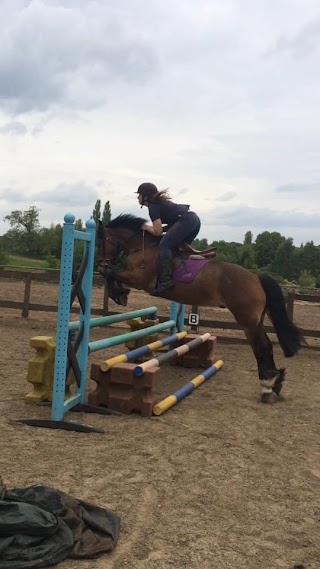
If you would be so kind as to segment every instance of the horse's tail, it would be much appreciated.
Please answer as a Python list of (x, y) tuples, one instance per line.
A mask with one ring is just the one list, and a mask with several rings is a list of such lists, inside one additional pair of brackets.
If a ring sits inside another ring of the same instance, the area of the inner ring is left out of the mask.
[(289, 320), (287, 313), (285, 302), (281, 288), (273, 278), (266, 275), (259, 276), (261, 283), (266, 295), (266, 309), (270, 318), (282, 349), (286, 357), (292, 357), (298, 352), (301, 347), (303, 339), (301, 331)]

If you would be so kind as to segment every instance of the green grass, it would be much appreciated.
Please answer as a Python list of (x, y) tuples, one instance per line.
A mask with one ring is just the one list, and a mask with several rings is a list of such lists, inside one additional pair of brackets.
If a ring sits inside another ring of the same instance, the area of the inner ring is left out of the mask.
[(47, 261), (44, 260), (32, 259), (20, 256), (12, 255), (8, 255), (8, 261), (6, 265), (7, 266), (26, 268), (32, 268), (47, 269), (48, 265)]

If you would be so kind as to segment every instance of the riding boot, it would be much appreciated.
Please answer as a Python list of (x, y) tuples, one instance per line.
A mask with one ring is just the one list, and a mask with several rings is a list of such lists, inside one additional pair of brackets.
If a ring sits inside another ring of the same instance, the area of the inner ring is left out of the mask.
[(155, 290), (151, 294), (155, 296), (162, 296), (175, 285), (172, 280), (172, 264), (171, 260), (166, 259), (159, 262), (159, 275), (158, 284)]

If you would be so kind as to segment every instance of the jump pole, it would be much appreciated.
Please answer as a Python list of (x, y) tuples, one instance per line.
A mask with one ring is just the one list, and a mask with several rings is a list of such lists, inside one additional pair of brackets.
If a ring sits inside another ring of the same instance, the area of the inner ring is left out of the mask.
[[(108, 326), (112, 324), (129, 320), (139, 317), (144, 317), (148, 316), (154, 321), (157, 317), (157, 307), (153, 306), (153, 307), (146, 308), (128, 312), (127, 313), (117, 314), (90, 319), (90, 328), (100, 327), (104, 326)], [(81, 324), (79, 320), (77, 321), (69, 322), (69, 331), (74, 331), (78, 330)], [(172, 318), (169, 319), (172, 320)]]
[(120, 363), (125, 363), (133, 361), (137, 358), (150, 353), (163, 347), (169, 344), (172, 344), (182, 339), (187, 336), (187, 332), (186, 331), (171, 335), (165, 338), (137, 348), (104, 361), (100, 365), (100, 371), (108, 371), (112, 367)]
[(115, 336), (111, 338), (108, 338), (88, 343), (88, 352), (89, 354), (95, 351), (118, 345), (124, 343), (128, 341), (145, 337), (153, 333), (160, 332), (166, 330), (175, 326), (175, 322), (172, 320), (168, 320), (168, 321), (158, 324), (139, 330)]
[(205, 342), (211, 337), (211, 333), (205, 333), (199, 337), (170, 351), (165, 354), (161, 355), (157, 358), (154, 358), (147, 361), (138, 366), (135, 367), (133, 371), (134, 375), (140, 377), (148, 370), (155, 367), (158, 367), (162, 364), (164, 364), (182, 355), (195, 348)]
[(169, 409), (175, 405), (182, 399), (188, 395), (213, 375), (223, 366), (223, 360), (218, 360), (215, 364), (206, 369), (203, 373), (197, 376), (183, 386), (171, 395), (167, 397), (158, 403), (153, 407), (153, 413), (157, 416), (161, 415)]

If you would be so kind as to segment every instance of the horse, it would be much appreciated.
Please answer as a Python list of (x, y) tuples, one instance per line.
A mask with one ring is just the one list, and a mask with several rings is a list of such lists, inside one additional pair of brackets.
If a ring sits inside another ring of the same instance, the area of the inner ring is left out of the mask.
[[(272, 344), (264, 328), (264, 320), (266, 313), (271, 321), (285, 357), (292, 357), (297, 354), (304, 341), (300, 330), (288, 317), (284, 298), (281, 288), (273, 278), (267, 275), (259, 275), (239, 265), (208, 258), (208, 252), (203, 256), (189, 256), (190, 251), (185, 252), (179, 251), (174, 252), (174, 263), (180, 271), (180, 278), (173, 273), (174, 287), (165, 294), (164, 298), (184, 304), (210, 307), (224, 306), (229, 310), (244, 333), (256, 359), (260, 384), (262, 402), (269, 402), (273, 392), (279, 398), (285, 377), (285, 368), (277, 368), (274, 361)], [(99, 221), (97, 233), (97, 267), (101, 275), (107, 279), (110, 295), (116, 303), (126, 305), (130, 287), (150, 293), (155, 289), (157, 281), (157, 264), (159, 239), (140, 229), (147, 220), (128, 214), (121, 214), (105, 226)], [(185, 266), (190, 282), (181, 277)], [(192, 262), (199, 266), (193, 274), (190, 269)]]

